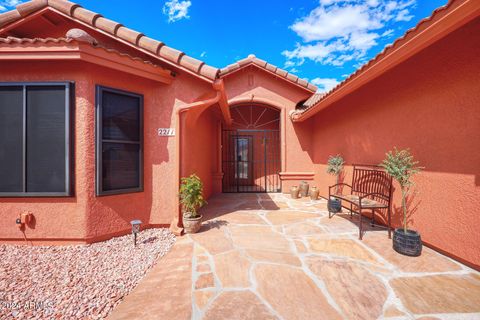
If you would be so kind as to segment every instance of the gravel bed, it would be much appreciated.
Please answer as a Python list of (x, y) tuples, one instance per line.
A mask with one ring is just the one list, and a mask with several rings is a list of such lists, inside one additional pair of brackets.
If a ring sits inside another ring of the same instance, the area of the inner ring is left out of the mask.
[(86, 245), (56, 246), (32, 246), (0, 245), (0, 319), (9, 319), (13, 318), (24, 319), (104, 319), (139, 282), (160, 257), (167, 253), (175, 241), (175, 236), (166, 229), (147, 229), (138, 234), (137, 247), (133, 247), (133, 235), (128, 235), (119, 237), (103, 242)]

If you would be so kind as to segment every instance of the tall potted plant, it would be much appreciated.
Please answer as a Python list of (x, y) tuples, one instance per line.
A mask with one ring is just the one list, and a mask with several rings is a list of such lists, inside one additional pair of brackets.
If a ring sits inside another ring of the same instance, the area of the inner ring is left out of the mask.
[[(340, 183), (339, 182), (339, 177), (343, 169), (345, 162), (341, 155), (337, 155), (335, 156), (330, 156), (327, 163), (327, 168), (326, 173), (336, 176), (336, 184)], [(334, 197), (332, 197), (328, 200), (328, 204), (327, 204), (329, 212), (336, 213), (340, 212), (342, 207), (341, 200)], [(336, 193), (340, 192), (339, 191), (339, 186), (336, 186)]]
[(198, 211), (206, 202), (203, 197), (203, 183), (197, 175), (193, 174), (188, 177), (181, 178), (181, 183), (179, 192), (180, 194), (180, 202), (182, 206), (183, 212), (183, 221), (184, 229), (186, 233), (196, 233), (200, 229), (202, 216), (200, 215)]
[(399, 152), (395, 146), (394, 150), (386, 153), (386, 157), (380, 165), (399, 183), (401, 190), (402, 198), (403, 228), (399, 228), (395, 229), (393, 239), (393, 249), (402, 254), (410, 256), (420, 256), (422, 249), (421, 235), (416, 231), (407, 229), (407, 212), (406, 199), (413, 185), (412, 177), (424, 168), (417, 166), (419, 162), (414, 160), (408, 149), (400, 150)]

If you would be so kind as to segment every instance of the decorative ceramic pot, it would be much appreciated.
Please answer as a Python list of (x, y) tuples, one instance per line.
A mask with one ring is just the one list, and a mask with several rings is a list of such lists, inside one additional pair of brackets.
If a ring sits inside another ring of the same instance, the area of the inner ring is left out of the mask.
[(299, 186), (300, 194), (301, 197), (306, 197), (308, 196), (309, 186), (308, 182), (304, 181), (302, 181)]
[(327, 205), (328, 211), (332, 213), (337, 213), (341, 212), (342, 207), (341, 200), (332, 197), (332, 198), (329, 199)]
[(184, 213), (183, 218), (183, 224), (185, 233), (192, 234), (192, 233), (196, 233), (200, 229), (202, 220), (202, 216), (201, 215), (197, 217), (194, 218), (190, 217), (190, 213)]
[(299, 191), (300, 191), (298, 187), (296, 186), (292, 186), (290, 190), (291, 198), (294, 199), (298, 199), (299, 197)]
[(319, 195), (319, 189), (315, 186), (311, 188), (310, 192), (310, 196), (311, 200), (317, 200)]
[(408, 230), (407, 228), (407, 233), (405, 233), (403, 228), (395, 229), (393, 237), (393, 249), (397, 252), (409, 256), (420, 256), (422, 249), (422, 244), (421, 237), (419, 233), (413, 230)]

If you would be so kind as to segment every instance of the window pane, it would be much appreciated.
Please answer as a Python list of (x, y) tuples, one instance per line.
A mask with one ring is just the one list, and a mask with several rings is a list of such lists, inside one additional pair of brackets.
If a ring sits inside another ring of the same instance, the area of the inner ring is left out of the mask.
[(23, 192), (23, 87), (8, 87), (0, 87), (0, 192)]
[(140, 128), (139, 124), (140, 116), (140, 98), (106, 91), (103, 91), (102, 117), (103, 135), (103, 139), (110, 140), (139, 141), (140, 137)]
[(66, 110), (65, 103), (65, 86), (33, 86), (27, 88), (27, 162), (26, 166), (27, 174), (27, 192), (65, 192), (66, 169), (65, 126), (65, 114)]
[(107, 191), (121, 189), (137, 188), (140, 187), (140, 146), (137, 144), (109, 143), (105, 142), (103, 144), (102, 161), (103, 171), (102, 175), (103, 191)]

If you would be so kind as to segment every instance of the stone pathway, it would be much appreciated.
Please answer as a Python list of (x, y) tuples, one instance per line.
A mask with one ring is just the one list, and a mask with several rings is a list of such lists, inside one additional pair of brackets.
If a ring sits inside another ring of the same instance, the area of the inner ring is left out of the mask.
[(145, 319), (376, 319), (480, 319), (480, 273), (424, 247), (422, 255), (416, 258), (405, 257), (394, 252), (385, 231), (369, 227), (362, 242), (358, 240), (357, 218), (350, 220), (349, 215), (341, 213), (329, 220), (325, 201), (293, 200), (282, 194), (223, 194), (211, 199), (203, 211), (205, 223), (199, 233), (179, 238), (172, 251), (158, 263), (140, 284), (112, 313), (111, 319), (129, 319), (133, 317)]

